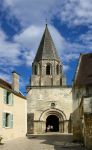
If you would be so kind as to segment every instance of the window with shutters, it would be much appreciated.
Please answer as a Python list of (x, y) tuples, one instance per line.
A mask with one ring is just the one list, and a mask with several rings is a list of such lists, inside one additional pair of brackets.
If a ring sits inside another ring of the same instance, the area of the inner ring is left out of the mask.
[(6, 100), (6, 104), (9, 104), (10, 103), (10, 99), (11, 93), (7, 91)]
[(2, 116), (2, 122), (3, 120), (2, 124), (3, 128), (13, 128), (13, 114), (5, 112), (4, 112)]
[(13, 93), (10, 92), (5, 89), (4, 90), (4, 103), (6, 104), (13, 105)]

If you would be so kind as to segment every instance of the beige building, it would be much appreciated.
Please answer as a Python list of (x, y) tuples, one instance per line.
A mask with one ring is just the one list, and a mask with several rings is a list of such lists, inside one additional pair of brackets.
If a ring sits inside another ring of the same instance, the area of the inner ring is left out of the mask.
[(48, 29), (47, 24), (44, 32), (36, 55), (32, 65), (32, 75), (30, 79), (30, 83), (27, 89), (27, 134), (36, 133), (40, 133), (49, 132), (47, 131), (66, 133), (71, 132), (71, 123), (69, 119), (72, 112), (72, 98), (71, 87), (66, 86), (66, 79), (64, 75), (62, 62), (61, 64), (60, 59), (58, 56), (57, 51), (53, 42), (52, 38)]
[(72, 94), (73, 92), (73, 113), (72, 117), (73, 125), (73, 136), (75, 141), (83, 141), (86, 147), (92, 149), (92, 53), (88, 53), (90, 54), (81, 54), (80, 56), (78, 65), (74, 80)]
[(2, 136), (4, 141), (12, 139), (19, 137), (22, 137), (26, 135), (27, 129), (27, 116), (26, 118), (27, 110), (26, 98), (20, 93), (19, 88), (19, 75), (15, 72), (13, 72), (12, 75), (13, 79), (12, 84), (10, 84), (7, 82), (1, 79), (0, 80), (0, 136)]

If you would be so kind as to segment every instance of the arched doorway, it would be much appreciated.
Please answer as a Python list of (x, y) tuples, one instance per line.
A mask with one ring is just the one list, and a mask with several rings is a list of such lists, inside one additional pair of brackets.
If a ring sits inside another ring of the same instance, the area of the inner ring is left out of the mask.
[(50, 131), (51, 132), (58, 132), (59, 130), (59, 118), (55, 115), (49, 115), (46, 120), (46, 132)]

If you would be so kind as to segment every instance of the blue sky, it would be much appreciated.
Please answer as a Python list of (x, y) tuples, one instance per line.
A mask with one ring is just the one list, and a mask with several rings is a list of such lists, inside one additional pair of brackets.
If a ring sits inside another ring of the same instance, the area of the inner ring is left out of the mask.
[(80, 53), (87, 53), (92, 52), (92, 0), (36, 0), (0, 0), (0, 77), (10, 82), (11, 82), (11, 72), (14, 70), (20, 74), (20, 82), (22, 93), (26, 93), (25, 86), (29, 84), (29, 80), (31, 73), (31, 65), (37, 50), (40, 41), (45, 28), (46, 18), (48, 19), (48, 26), (56, 47), (59, 55), (63, 64), (64, 71), (66, 75), (68, 85), (71, 85), (73, 80)]

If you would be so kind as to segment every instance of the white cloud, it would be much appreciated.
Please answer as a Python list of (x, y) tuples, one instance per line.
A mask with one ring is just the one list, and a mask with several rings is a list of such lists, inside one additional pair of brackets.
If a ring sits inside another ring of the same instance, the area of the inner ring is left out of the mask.
[(9, 6), (10, 7), (12, 12), (17, 16), (23, 25), (34, 23), (40, 23), (40, 24), (44, 23), (46, 18), (48, 18), (48, 20), (51, 20), (52, 16), (53, 13), (53, 16), (56, 12), (58, 8), (58, 6), (57, 8), (58, 4), (56, 0), (43, 0), (45, 1), (41, 0), (25, 0), (27, 1), (23, 0), (5, 0), (5, 7)]
[(10, 83), (11, 83), (11, 75), (7, 73), (0, 72), (0, 78)]
[(62, 6), (62, 10), (59, 15), (60, 17), (61, 15), (61, 21), (64, 21), (69, 23), (69, 25), (87, 25), (92, 23), (92, 0), (86, 0), (88, 1), (82, 0), (66, 0), (66, 3), (65, 1), (63, 8)]
[[(90, 45), (84, 45), (81, 41), (81, 44), (80, 44), (76, 42), (70, 42), (65, 39), (54, 26), (50, 25), (48, 27), (54, 42), (57, 50), (62, 61), (65, 62), (69, 63), (70, 61), (78, 58), (80, 53), (89, 52), (91, 52), (92, 50), (92, 46)], [(36, 54), (36, 52), (38, 48), (39, 44), (41, 40), (42, 35), (44, 31), (44, 27), (42, 26), (33, 25), (31, 26), (30, 26), (24, 30), (19, 34), (17, 34), (14, 38), (14, 40), (24, 48), (25, 47), (24, 51), (23, 52), (23, 58), (25, 59), (26, 65), (31, 65), (34, 58)], [(80, 38), (81, 40), (81, 37)]]
[(15, 14), (19, 19), (23, 25), (29, 25), (33, 23), (36, 24), (44, 24), (46, 18), (48, 18), (48, 21), (51, 22), (51, 21), (54, 17), (55, 16), (59, 17), (59, 20), (60, 18), (63, 23), (63, 21), (68, 22), (68, 25), (77, 25), (84, 24), (82, 25), (88, 24), (92, 24), (92, 0), (66, 0), (62, 1), (58, 0), (23, 0), (4, 0), (5, 7), (9, 6), (13, 14)]
[(4, 65), (8, 66), (6, 65), (15, 66), (20, 64), (20, 61), (18, 57), (19, 57), (21, 53), (20, 49), (20, 45), (17, 43), (15, 43), (7, 41), (7, 37), (5, 33), (1, 30), (0, 31), (0, 65), (6, 64)]

